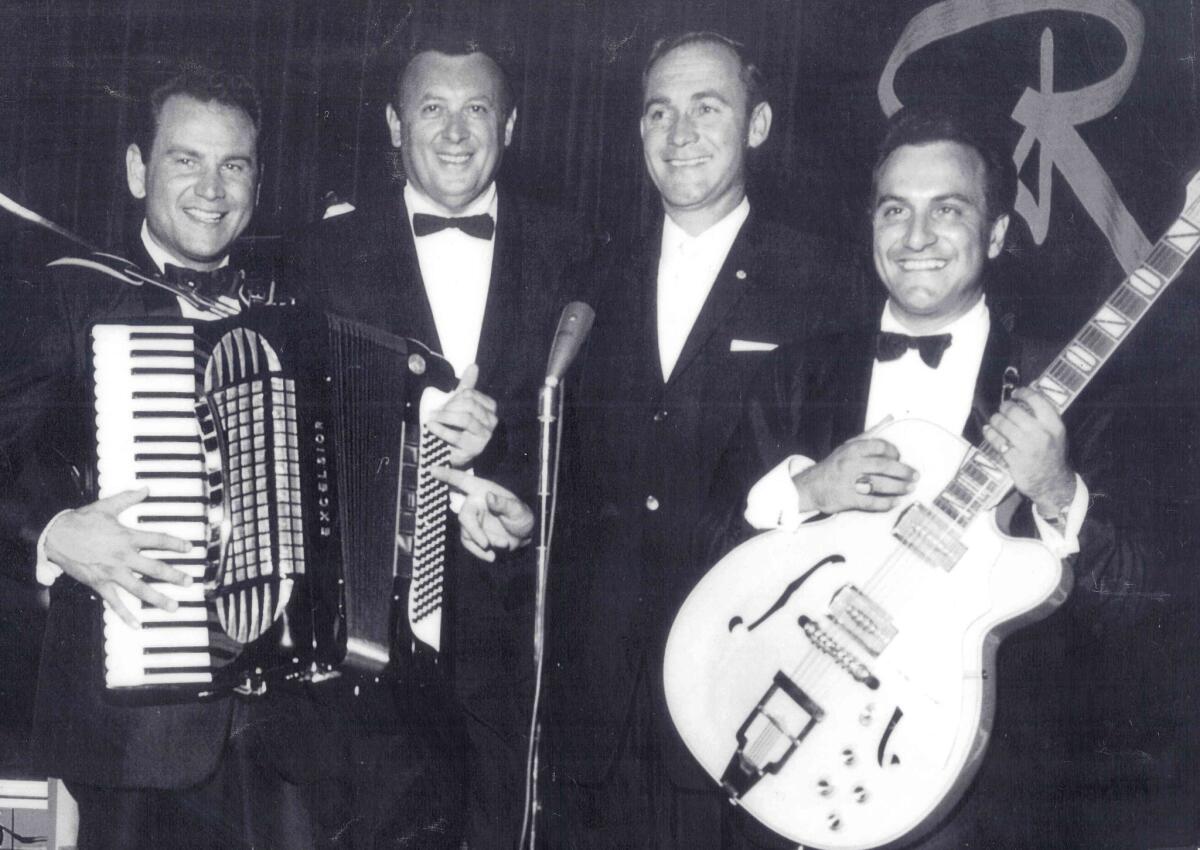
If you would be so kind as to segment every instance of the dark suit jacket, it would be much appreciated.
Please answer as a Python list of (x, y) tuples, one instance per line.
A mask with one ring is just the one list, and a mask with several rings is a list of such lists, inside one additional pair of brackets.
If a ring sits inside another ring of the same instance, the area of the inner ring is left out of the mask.
[[(51, 269), (48, 279), (18, 286), (21, 307), (5, 375), (5, 416), (20, 420), (17, 441), (11, 445), (15, 466), (2, 533), (32, 571), (37, 537), (56, 512), (95, 500), (94, 410), (87, 379), (87, 328), (91, 322), (149, 316), (179, 317), (178, 305), (170, 294), (152, 288), (123, 286), (96, 272)], [(231, 718), (231, 699), (171, 706), (123, 707), (104, 700), (101, 602), (87, 588), (64, 574), (52, 587), (36, 700), (33, 739), (34, 757), (46, 773), (100, 786), (176, 788), (197, 783), (215, 769)], [(140, 244), (128, 256), (144, 268), (154, 267)]]
[[(472, 464), (476, 474), (499, 482), (534, 506), (538, 455), (537, 396), (559, 313), (580, 284), (574, 274), (587, 253), (587, 242), (570, 217), (500, 191), (492, 272), (476, 360), (481, 370), (477, 388), (496, 400), (501, 423), (484, 453)], [(424, 286), (402, 192), (392, 190), (370, 198), (356, 211), (320, 222), (286, 249), (286, 278), (298, 298), (326, 310), (370, 324), (394, 334), (418, 339), (437, 351), (441, 346)], [(524, 662), (531, 652), (529, 630), (515, 626), (517, 608), (528, 612), (532, 597), (532, 551), (527, 549), (489, 565), (460, 551), (455, 559), (453, 644), (460, 692), (471, 690)]]
[(564, 450), (564, 495), (559, 504), (560, 533), (551, 574), (551, 721), (561, 742), (562, 769), (585, 783), (600, 780), (608, 770), (630, 718), (630, 705), (638, 674), (651, 677), (655, 694), (659, 691), (662, 648), (672, 615), (705, 566), (692, 561), (687, 545), (707, 496), (716, 464), (734, 430), (749, 380), (767, 356), (763, 351), (732, 350), (734, 342), (784, 344), (803, 338), (828, 319), (827, 303), (836, 296), (853, 302), (859, 281), (826, 245), (758, 217), (753, 211), (734, 242), (668, 380), (662, 378), (657, 339), (656, 294), (661, 228), (632, 249), (614, 248), (600, 270), (597, 318), (567, 410), (570, 437)]
[[(1072, 846), (1080, 832), (1071, 784), (1086, 781), (1083, 758), (1100, 745), (1088, 720), (1088, 693), (1104, 675), (1105, 653), (1095, 636), (1102, 633), (1127, 641), (1141, 611), (1157, 552), (1148, 537), (1150, 500), (1139, 497), (1133, 463), (1123, 463), (1113, 445), (1116, 408), (1102, 386), (1093, 386), (1066, 415), (1071, 463), (1088, 485), (1091, 501), (1080, 536), (1080, 553), (1070, 559), (1076, 583), (1064, 609), (1007, 637), (998, 656), (997, 709), (988, 753), (976, 781), (944, 825), (917, 845), (922, 848)], [(873, 328), (778, 352), (749, 395), (744, 416), (714, 478), (698, 558), (713, 564), (734, 544), (752, 533), (741, 516), (750, 487), (791, 453), (821, 459), (839, 445), (862, 432), (873, 362)], [(994, 318), (964, 436), (974, 442), (981, 438), (981, 426), (999, 405), (1006, 369), (1015, 368), (1017, 386), (1033, 381), (1055, 353), (1049, 346), (1014, 337)], [(1003, 528), (1018, 536), (1036, 536), (1029, 500), (1014, 497), (996, 512)], [(1123, 419), (1117, 430), (1133, 426)]]

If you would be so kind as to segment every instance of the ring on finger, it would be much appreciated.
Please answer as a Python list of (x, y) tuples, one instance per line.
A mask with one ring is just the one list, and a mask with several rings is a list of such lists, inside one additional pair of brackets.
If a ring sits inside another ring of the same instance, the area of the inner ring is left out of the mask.
[(870, 476), (864, 474), (858, 477), (854, 484), (854, 488), (857, 493), (864, 495), (871, 495), (873, 492), (873, 486), (869, 477)]

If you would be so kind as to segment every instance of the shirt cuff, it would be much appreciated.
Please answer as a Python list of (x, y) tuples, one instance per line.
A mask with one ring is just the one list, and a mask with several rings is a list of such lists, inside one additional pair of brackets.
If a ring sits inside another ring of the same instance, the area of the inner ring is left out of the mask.
[(1062, 522), (1052, 522), (1041, 516), (1035, 505), (1032, 509), (1034, 522), (1043, 543), (1061, 560), (1078, 552), (1080, 547), (1078, 537), (1087, 513), (1089, 501), (1089, 492), (1082, 478), (1076, 473), (1074, 494)]
[(793, 478), (816, 463), (812, 459), (801, 455), (792, 455), (772, 469), (754, 485), (747, 497), (746, 508), (743, 515), (746, 521), (757, 530), (780, 528), (794, 529), (815, 512), (801, 512), (799, 508), (799, 497)]
[(36, 568), (36, 577), (39, 584), (48, 587), (64, 572), (59, 566), (50, 561), (46, 553), (46, 541), (49, 531), (58, 519), (71, 510), (69, 509), (55, 514), (44, 527), (37, 541), (36, 552), (37, 559)]

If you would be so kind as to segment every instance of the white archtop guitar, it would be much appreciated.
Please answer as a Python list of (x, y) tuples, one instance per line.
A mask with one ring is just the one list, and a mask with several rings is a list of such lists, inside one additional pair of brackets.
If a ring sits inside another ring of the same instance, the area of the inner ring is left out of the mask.
[[(1068, 596), (1071, 574), (1039, 541), (1008, 538), (995, 527), (994, 508), (1012, 487), (998, 450), (985, 442), (976, 448), (936, 426), (917, 420), (899, 420), (872, 434), (895, 444), (905, 462), (922, 472), (916, 490), (889, 513), (846, 512), (802, 525), (797, 531), (768, 531), (739, 546), (712, 569), (685, 600), (669, 635), (663, 667), (670, 717), (695, 758), (738, 804), (773, 831), (810, 848), (860, 850), (897, 844), (931, 830), (959, 799), (978, 767), (988, 742), (995, 695), (992, 670), (1002, 636), (1049, 613)], [(1186, 208), (1140, 266), (1124, 282), (1033, 384), (1062, 413), (1124, 340), (1200, 244), (1200, 179), (1198, 175), (1188, 184)]]

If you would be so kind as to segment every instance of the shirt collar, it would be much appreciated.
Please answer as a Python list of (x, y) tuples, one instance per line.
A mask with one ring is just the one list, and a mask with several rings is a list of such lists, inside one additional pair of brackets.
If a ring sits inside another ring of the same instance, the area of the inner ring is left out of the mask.
[[(937, 331), (938, 335), (945, 333), (952, 335), (986, 338), (990, 328), (990, 316), (985, 297), (981, 296), (975, 304), (964, 314)], [(910, 331), (895, 314), (889, 298), (885, 305), (880, 323), (880, 330), (900, 333), (912, 335)]]
[(739, 204), (721, 219), (699, 234), (695, 236), (689, 234), (673, 221), (670, 215), (664, 214), (662, 245), (664, 250), (684, 248), (699, 244), (715, 246), (723, 245), (727, 252), (750, 213), (749, 199), (744, 195)]
[[(160, 274), (164, 272), (166, 264), (189, 268), (191, 267), (189, 263), (176, 256), (158, 243), (149, 231), (148, 222), (143, 219), (140, 235), (143, 246), (156, 266)], [(227, 253), (220, 262), (218, 267), (226, 267), (229, 263), (229, 257)]]
[(453, 214), (420, 191), (410, 182), (406, 183), (403, 192), (410, 224), (416, 212), (444, 217), (463, 217), (489, 213), (495, 221), (497, 215), (498, 197), (496, 185), (494, 181), (463, 210)]

